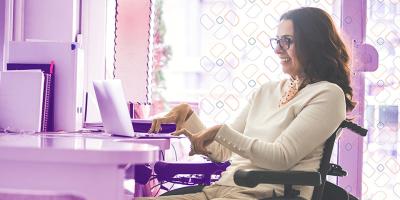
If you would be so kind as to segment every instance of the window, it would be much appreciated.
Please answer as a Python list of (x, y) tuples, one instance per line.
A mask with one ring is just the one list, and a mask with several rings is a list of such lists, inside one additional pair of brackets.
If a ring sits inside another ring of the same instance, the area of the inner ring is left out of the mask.
[[(171, 60), (163, 70), (165, 76), (166, 88), (163, 94), (167, 102), (178, 102), (182, 101), (198, 103), (200, 116), (206, 124), (224, 123), (232, 118), (241, 108), (254, 90), (267, 81), (280, 79), (284, 76), (281, 71), (279, 61), (269, 45), (269, 38), (275, 36), (280, 15), (288, 10), (303, 6), (315, 6), (323, 8), (330, 13), (337, 13), (340, 1), (323, 1), (305, 2), (300, 4), (287, 1), (255, 1), (221, 0), (217, 1), (207, 0), (181, 0), (169, 1), (165, 0), (163, 6), (163, 18), (165, 22), (166, 33), (164, 42), (171, 46), (172, 52)], [(335, 21), (340, 18), (335, 16)]]

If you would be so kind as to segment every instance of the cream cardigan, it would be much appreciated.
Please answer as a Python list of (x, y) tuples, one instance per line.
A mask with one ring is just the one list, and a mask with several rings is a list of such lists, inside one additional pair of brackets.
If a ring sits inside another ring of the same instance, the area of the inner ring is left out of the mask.
[[(215, 161), (231, 160), (231, 166), (223, 173), (221, 179), (215, 184), (230, 186), (236, 186), (233, 180), (233, 175), (236, 170), (241, 169), (299, 170), (312, 171), (317, 171), (322, 157), (323, 144), (335, 130), (345, 118), (346, 114), (345, 98), (342, 89), (335, 84), (324, 81), (310, 84), (298, 92), (296, 96), (285, 105), (278, 107), (285, 86), (289, 81), (285, 80), (280, 82), (272, 82), (262, 85), (252, 96), (248, 104), (231, 124), (224, 124), (217, 134), (214, 142), (206, 148), (212, 152), (210, 158)], [(194, 133), (206, 128), (194, 113), (185, 123), (185, 128)], [(263, 184), (256, 187), (260, 190), (273, 190), (282, 194), (284, 186)], [(301, 191), (301, 196), (307, 199), (311, 198), (313, 187), (294, 187)]]

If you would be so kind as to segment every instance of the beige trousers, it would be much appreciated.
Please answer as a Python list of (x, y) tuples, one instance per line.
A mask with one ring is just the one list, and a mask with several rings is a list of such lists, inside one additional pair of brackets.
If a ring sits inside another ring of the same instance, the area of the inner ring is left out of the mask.
[(202, 192), (195, 193), (191, 194), (179, 195), (168, 196), (152, 197), (141, 197), (134, 199), (137, 200), (194, 200), (233, 200), (231, 199), (238, 200), (244, 200), (261, 199), (273, 196), (272, 195), (272, 191), (262, 191), (256, 188), (248, 188), (228, 186), (223, 186), (214, 184), (214, 185), (204, 187)]

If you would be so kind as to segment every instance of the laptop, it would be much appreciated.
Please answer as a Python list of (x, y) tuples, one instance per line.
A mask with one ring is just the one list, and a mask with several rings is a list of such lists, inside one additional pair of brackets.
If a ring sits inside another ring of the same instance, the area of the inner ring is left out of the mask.
[(184, 136), (174, 136), (170, 134), (153, 134), (145, 132), (136, 132), (134, 131), (123, 91), (121, 80), (117, 79), (109, 80), (93, 81), (93, 84), (102, 120), (105, 132), (116, 136), (120, 136), (140, 138), (181, 138)]

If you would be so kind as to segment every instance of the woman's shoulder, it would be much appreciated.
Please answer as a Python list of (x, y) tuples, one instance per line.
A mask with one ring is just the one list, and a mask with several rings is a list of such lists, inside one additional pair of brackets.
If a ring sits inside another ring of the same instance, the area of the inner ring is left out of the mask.
[(251, 99), (253, 99), (269, 97), (273, 96), (275, 93), (281, 91), (279, 90), (281, 83), (281, 81), (269, 81), (264, 83), (259, 87), (255, 89), (252, 93)]
[(269, 81), (265, 83), (263, 83), (259, 89), (260, 90), (273, 90), (277, 89), (282, 88), (286, 81), (287, 80), (281, 80), (279, 81)]
[(308, 84), (305, 89), (309, 95), (318, 96), (326, 96), (330, 98), (344, 98), (344, 93), (343, 91), (337, 84), (326, 81), (319, 81), (319, 82)]
[(334, 92), (339, 92), (343, 93), (342, 89), (336, 84), (328, 81), (321, 81), (314, 83), (313, 83), (306, 86), (309, 87), (313, 89), (314, 90), (318, 90), (316, 91), (322, 90), (326, 90)]

